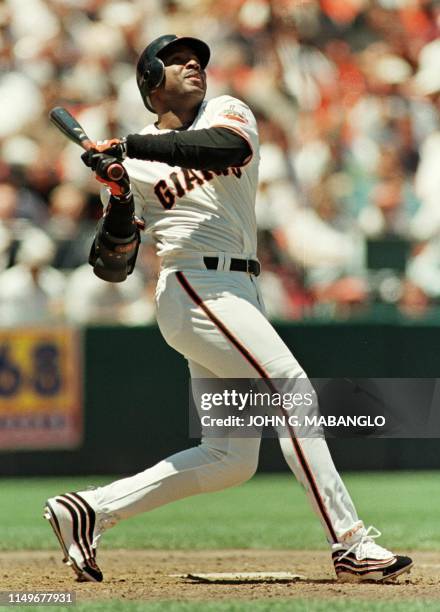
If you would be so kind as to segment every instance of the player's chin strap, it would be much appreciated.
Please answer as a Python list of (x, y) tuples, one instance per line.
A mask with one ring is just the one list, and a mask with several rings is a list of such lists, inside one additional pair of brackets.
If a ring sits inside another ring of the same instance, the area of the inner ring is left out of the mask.
[(93, 266), (93, 270), (96, 276), (106, 281), (115, 283), (124, 281), (133, 271), (138, 253), (140, 241), (140, 231), (143, 227), (143, 222), (135, 217), (135, 230), (133, 234), (127, 237), (122, 238), (111, 235), (104, 227), (105, 216), (98, 223), (96, 232), (89, 256), (89, 263)]

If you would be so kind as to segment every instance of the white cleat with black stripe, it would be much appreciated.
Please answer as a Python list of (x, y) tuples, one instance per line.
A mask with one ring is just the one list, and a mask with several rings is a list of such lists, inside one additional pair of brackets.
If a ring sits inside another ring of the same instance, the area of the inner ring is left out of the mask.
[(79, 581), (101, 582), (104, 576), (96, 563), (96, 542), (98, 537), (96, 533), (96, 519), (95, 512), (87, 501), (77, 493), (67, 493), (47, 500), (43, 515), (49, 522), (58, 540), (64, 554), (63, 562), (72, 567)]
[(382, 582), (395, 579), (402, 574), (409, 572), (413, 565), (412, 559), (405, 556), (396, 555), (375, 543), (374, 539), (380, 537), (381, 533), (371, 525), (367, 530), (364, 529), (362, 534), (357, 541), (347, 548), (344, 544), (333, 545), (332, 557), (338, 580), (342, 582), (361, 582), (365, 581)]

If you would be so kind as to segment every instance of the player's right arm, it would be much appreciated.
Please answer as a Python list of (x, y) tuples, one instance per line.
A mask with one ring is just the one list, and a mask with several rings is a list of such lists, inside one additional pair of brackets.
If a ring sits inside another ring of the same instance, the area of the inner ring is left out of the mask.
[(111, 140), (102, 145), (98, 145), (98, 149), (111, 153), (120, 159), (127, 157), (144, 160), (166, 163), (171, 166), (175, 166), (197, 170), (221, 170), (231, 167), (240, 167), (248, 163), (252, 157), (252, 148), (251, 141), (256, 135), (255, 119), (247, 106), (241, 102), (229, 96), (223, 96), (213, 101), (209, 116), (210, 127), (183, 131), (171, 131), (164, 134), (132, 134), (121, 140)]
[(126, 140), (127, 157), (160, 162), (173, 166), (197, 170), (221, 170), (231, 167), (238, 167), (243, 165), (250, 156), (251, 152), (248, 142), (240, 135), (224, 127), (212, 127), (203, 129), (193, 130), (184, 132), (174, 131), (164, 134), (154, 135), (148, 134), (144, 135), (138, 134), (129, 135)]
[(249, 144), (241, 135), (237, 134), (225, 127), (213, 127), (183, 132), (173, 131), (163, 134), (131, 134), (124, 139), (117, 141), (108, 149), (102, 148), (106, 145), (98, 145), (100, 148), (115, 155), (120, 159), (131, 158), (166, 163), (171, 166), (198, 170), (221, 170), (231, 167), (242, 166), (251, 155)]

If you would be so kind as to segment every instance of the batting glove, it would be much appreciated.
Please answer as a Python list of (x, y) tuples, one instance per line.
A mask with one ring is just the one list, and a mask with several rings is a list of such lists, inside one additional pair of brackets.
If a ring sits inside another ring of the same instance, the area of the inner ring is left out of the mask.
[(127, 156), (127, 152), (126, 137), (119, 139), (110, 139), (97, 142), (95, 146), (96, 150), (111, 156), (115, 157), (120, 160), (124, 160)]
[[(112, 156), (92, 150), (90, 150), (85, 152), (81, 157), (85, 165), (95, 171), (96, 179), (109, 187), (111, 194), (119, 199), (123, 198), (126, 199), (131, 196), (129, 177), (124, 167), (120, 164), (120, 160)], [(122, 176), (116, 180), (109, 176), (109, 168), (115, 164), (124, 170)]]

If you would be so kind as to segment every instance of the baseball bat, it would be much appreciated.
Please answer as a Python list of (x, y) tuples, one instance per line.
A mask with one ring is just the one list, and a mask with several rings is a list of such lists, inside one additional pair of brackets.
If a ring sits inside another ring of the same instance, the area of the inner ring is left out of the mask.
[[(49, 114), (49, 118), (59, 130), (73, 142), (77, 144), (87, 151), (93, 148), (93, 143), (89, 138), (80, 124), (66, 109), (60, 106), (57, 106), (52, 109)], [(108, 167), (107, 172), (109, 178), (113, 180), (117, 180), (121, 179), (124, 173), (124, 169), (122, 165), (118, 163), (113, 163)]]

